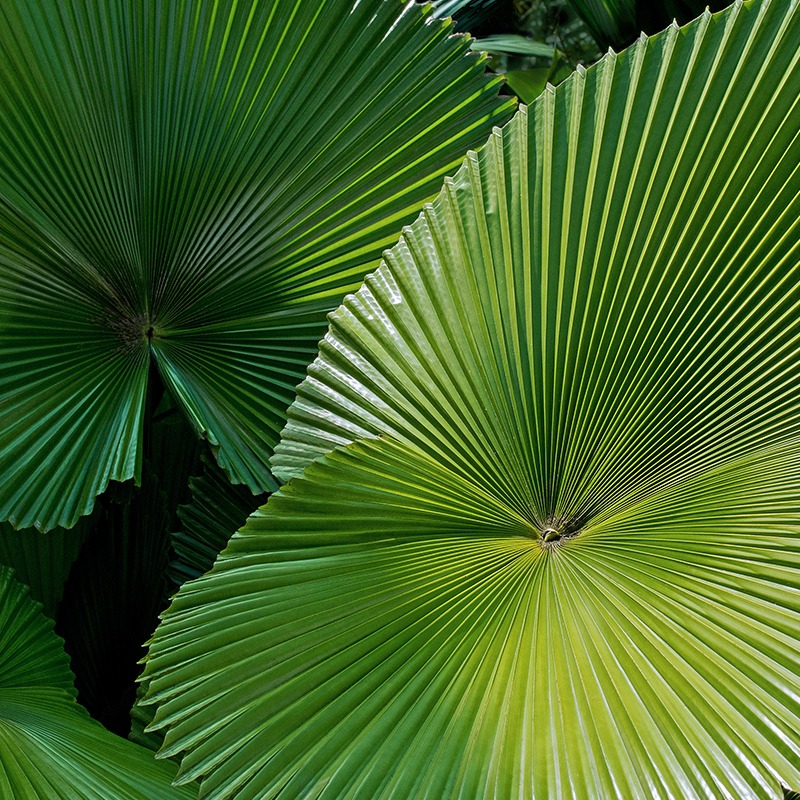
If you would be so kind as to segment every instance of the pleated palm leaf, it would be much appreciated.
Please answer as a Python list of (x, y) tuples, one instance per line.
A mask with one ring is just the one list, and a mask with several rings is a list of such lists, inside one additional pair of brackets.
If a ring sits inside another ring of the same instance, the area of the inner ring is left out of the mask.
[(90, 517), (83, 517), (72, 530), (55, 529), (45, 536), (35, 529), (14, 530), (8, 523), (0, 523), (0, 565), (13, 569), (17, 580), (29, 587), (32, 599), (42, 603), (44, 614), (53, 619), (59, 603), (71, 568), (90, 530)]
[(14, 580), (11, 570), (0, 566), (0, 796), (17, 800), (110, 800), (188, 800), (198, 795), (196, 787), (175, 788), (170, 784), (176, 770), (172, 764), (155, 762), (150, 751), (107, 732), (75, 701), (72, 677), (61, 640), (53, 633), (52, 622), (44, 617), (40, 606), (29, 597), (27, 589)]
[(343, 303), (299, 392), (273, 463), (277, 474), (291, 480), (234, 536), (210, 573), (181, 587), (152, 641), (144, 675), (158, 728), (167, 731), (162, 755), (183, 754), (182, 779), (203, 778), (201, 796), (211, 798), (603, 798), (776, 798), (800, 784), (800, 113), (800, 10), (797, 3), (747, 3), (644, 40), (551, 90), (473, 153), (359, 291)]
[(424, 199), (432, 196), (469, 147), (512, 112), (464, 36), (455, 37), (449, 23), (432, 20), (429, 8), (378, 0), (353, 0), (145, 4), (9, 0), (0, 9), (0, 405), (0, 472), (4, 477), (0, 517), (20, 527), (72, 526), (109, 482), (140, 477), (142, 428), (151, 361), (231, 478), (256, 492), (276, 487), (267, 464), (297, 383), (316, 350), (327, 312), (338, 304), (346, 287), (356, 285)]
[(178, 507), (177, 513), (182, 525), (181, 530), (171, 534), (170, 539), (176, 558), (170, 566), (170, 575), (175, 585), (179, 586), (187, 580), (199, 577), (211, 568), (218, 554), (225, 546), (232, 532), (243, 526), (250, 513), (267, 499), (265, 495), (255, 497), (244, 487), (232, 487), (223, 472), (211, 462), (206, 462), (202, 476), (190, 478), (191, 502)]

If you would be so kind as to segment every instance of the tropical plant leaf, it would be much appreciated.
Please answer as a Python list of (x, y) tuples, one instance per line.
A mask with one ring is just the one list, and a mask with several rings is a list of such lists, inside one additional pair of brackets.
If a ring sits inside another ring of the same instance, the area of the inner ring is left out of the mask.
[(637, 0), (567, 0), (568, 3), (581, 18), (592, 33), (598, 45), (602, 49), (610, 47), (620, 48), (632, 41), (639, 32), (637, 28)]
[(551, 70), (547, 67), (528, 70), (514, 70), (504, 73), (509, 87), (524, 102), (529, 103), (534, 101), (545, 88), (548, 82), (548, 77)]
[(183, 752), (182, 776), (198, 777), (214, 798), (301, 797), (705, 798), (711, 795), (776, 800), (780, 784), (800, 781), (800, 570), (800, 407), (800, 93), (798, 4), (741, 5), (647, 40), (550, 90), (468, 160), (365, 285), (339, 309), (291, 414), (274, 466), (289, 482), (233, 539), (209, 574), (183, 586), (153, 637), (145, 674), (169, 756)]
[(497, 30), (497, 20), (507, 21), (513, 19), (514, 9), (511, 0), (430, 0), (435, 15), (440, 18), (453, 17), (458, 31), (473, 32), (481, 31), (486, 28)]
[(163, 734), (159, 731), (146, 730), (154, 722), (155, 708), (151, 705), (144, 705), (143, 701), (145, 692), (144, 687), (141, 683), (137, 690), (136, 700), (131, 710), (131, 729), (128, 737), (131, 741), (156, 753), (163, 744)]
[(800, 26), (796, 5), (744, 5), (639, 43), (620, 57), (611, 56), (539, 98), (530, 117), (523, 113), (467, 163), (386, 258), (386, 263), (339, 310), (292, 408), (272, 467), (285, 481), (322, 453), (361, 437), (389, 433), (420, 446), (472, 480), (496, 469), (492, 482), (505, 496), (533, 497), (538, 513), (563, 513), (572, 508), (590, 516), (711, 467), (800, 433), (797, 396), (800, 283), (800, 151), (798, 51), (787, 45)]
[(706, 797), (711, 785), (723, 796), (777, 799), (777, 777), (800, 779), (797, 611), (800, 592), (797, 510), (800, 458), (797, 444), (730, 463), (559, 541), (542, 542), (541, 528), (480, 483), (469, 482), (414, 446), (387, 440), (356, 443), (325, 457), (274, 496), (233, 539), (210, 574), (182, 588), (155, 637), (147, 667), (150, 695), (159, 703), (155, 724), (167, 727), (164, 755), (184, 754), (181, 774), (187, 779), (205, 775), (203, 795), (217, 798), (348, 797), (650, 798), (654, 796)]
[[(212, 460), (204, 459), (204, 470), (202, 475), (189, 479), (191, 502), (179, 507), (177, 512), (182, 524), (181, 530), (170, 534), (176, 557), (170, 565), (169, 574), (177, 586), (208, 571), (235, 531), (243, 526), (248, 516), (268, 499), (266, 494), (254, 497), (247, 487), (231, 485), (223, 472)], [(141, 686), (131, 712), (131, 727), (129, 739), (156, 752), (163, 745), (163, 732), (146, 730), (153, 721), (155, 709), (142, 703), (143, 692)]]
[(7, 523), (0, 523), (0, 564), (13, 569), (18, 580), (28, 586), (33, 599), (43, 604), (44, 614), (53, 619), (70, 570), (90, 529), (90, 517), (83, 517), (72, 530), (56, 529), (45, 535), (33, 528), (16, 531)]
[(259, 506), (267, 501), (267, 494), (255, 497), (244, 487), (232, 487), (223, 472), (213, 462), (205, 461), (203, 475), (189, 479), (193, 502), (179, 507), (178, 514), (182, 523), (182, 529), (170, 535), (176, 556), (170, 567), (171, 576), (178, 585), (198, 577), (210, 569), (232, 534), (244, 524), (248, 516)]
[(174, 765), (157, 761), (151, 752), (110, 733), (89, 717), (85, 710), (62, 692), (46, 688), (27, 688), (10, 692), (0, 689), (0, 793), (9, 798), (46, 798), (54, 800), (154, 800), (188, 799), (197, 797), (197, 787), (173, 787), (170, 781), (175, 771)]
[(71, 675), (62, 642), (52, 631), (53, 623), (42, 615), (40, 605), (30, 599), (27, 588), (15, 581), (10, 570), (2, 567), (0, 571), (0, 796), (11, 798), (46, 798), (54, 800), (151, 800), (156, 797), (165, 800), (196, 797), (195, 787), (173, 788), (170, 783), (175, 771), (172, 765), (156, 762), (151, 753), (108, 732), (75, 702)]
[(163, 380), (232, 477), (255, 492), (275, 486), (267, 463), (294, 389), (325, 328), (325, 315), (363, 275), (473, 142), (510, 114), (512, 102), (497, 96), (498, 79), (485, 76), (482, 58), (468, 53), (468, 37), (453, 37), (449, 23), (430, 19), (430, 8), (378, 0), (188, 4), (176, 2), (148, 5), (12, 0), (3, 4), (0, 43), (0, 267), (0, 410), (0, 473), (15, 476), (3, 489), (0, 516), (18, 527), (72, 526), (110, 481), (140, 480), (142, 423), (149, 364), (154, 356)]
[(150, 468), (157, 478), (158, 488), (164, 495), (164, 505), (170, 514), (169, 527), (177, 527), (179, 523), (177, 511), (180, 504), (188, 502), (191, 496), (188, 484), (190, 476), (196, 474), (202, 467), (204, 457), (210, 455), (208, 444), (198, 439), (194, 431), (167, 391), (164, 391), (160, 401), (151, 415), (149, 424), (145, 429), (147, 436), (144, 443), (145, 458), (150, 462)]
[(619, 50), (631, 44), (639, 33), (657, 33), (674, 20), (681, 24), (685, 24), (696, 18), (706, 10), (719, 11), (729, 5), (723, 0), (564, 0), (583, 21), (592, 34), (599, 47), (603, 49), (610, 47)]
[(471, 50), (534, 56), (553, 59), (556, 49), (551, 45), (516, 34), (499, 34), (484, 37), (473, 41), (471, 45)]
[(28, 589), (14, 579), (12, 570), (6, 567), (0, 567), (0, 686), (4, 690), (14, 690), (26, 687), (49, 687), (74, 695), (73, 678), (61, 640), (52, 634), (53, 622), (42, 614), (40, 606), (30, 598)]

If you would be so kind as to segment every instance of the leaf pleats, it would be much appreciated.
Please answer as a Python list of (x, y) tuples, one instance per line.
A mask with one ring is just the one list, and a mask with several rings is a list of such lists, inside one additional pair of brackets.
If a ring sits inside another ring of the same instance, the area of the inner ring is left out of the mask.
[(376, 0), (236, 3), (102, 3), (13, 0), (3, 4), (0, 29), (0, 331), (0, 473), (15, 478), (4, 485), (0, 516), (18, 527), (72, 526), (109, 482), (140, 477), (148, 371), (152, 359), (195, 430), (209, 441), (230, 478), (256, 492), (276, 487), (267, 464), (295, 390), (325, 328), (325, 316), (362, 277), (467, 150), (510, 114), (511, 100), (497, 98), (498, 81), (484, 75), (483, 60), (443, 21), (431, 21), (429, 8)]
[(165, 800), (188, 800), (197, 794), (193, 787), (176, 788), (171, 785), (175, 767), (155, 761), (150, 752), (107, 731), (76, 702), (72, 676), (62, 642), (53, 632), (53, 623), (42, 614), (40, 605), (30, 598), (27, 587), (17, 582), (8, 568), (0, 566), (0, 795), (4, 798), (63, 800), (151, 800), (156, 797)]
[(216, 798), (636, 798), (774, 798), (800, 780), (800, 516), (800, 69), (798, 3), (740, 4), (638, 43), (548, 91), (468, 159), (363, 286), (340, 306), (292, 409), (272, 465), (288, 481), (231, 541), (211, 572), (181, 588), (151, 644), (145, 679), (168, 755), (183, 753), (182, 777), (203, 777), (206, 796)]

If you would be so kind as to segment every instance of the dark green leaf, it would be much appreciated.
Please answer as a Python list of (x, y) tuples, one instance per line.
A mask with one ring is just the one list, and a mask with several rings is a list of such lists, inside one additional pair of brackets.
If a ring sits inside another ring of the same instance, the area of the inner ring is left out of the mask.
[(469, 147), (511, 113), (512, 101), (497, 98), (498, 79), (487, 77), (481, 57), (468, 53), (468, 38), (453, 36), (449, 23), (431, 20), (430, 8), (384, 0), (324, 0), (150, 4), (7, 0), (0, 29), (0, 335), (0, 473), (8, 477), (0, 503), (0, 517), (19, 527), (71, 527), (111, 481), (141, 480), (143, 417), (150, 364), (154, 358), (164, 382), (232, 479), (256, 492), (276, 486), (267, 465), (294, 391), (326, 326), (325, 315), (363, 276)]
[(0, 564), (14, 569), (17, 579), (29, 587), (33, 598), (43, 604), (45, 614), (53, 619), (61, 598), (69, 572), (90, 529), (91, 517), (84, 517), (72, 530), (56, 529), (45, 535), (33, 528), (16, 531), (7, 523), (0, 523)]
[(583, 20), (592, 33), (601, 49), (612, 47), (620, 49), (631, 43), (640, 31), (637, 26), (636, 5), (636, 0), (567, 0), (569, 4)]
[(167, 572), (169, 561), (169, 519), (155, 474), (146, 461), (142, 486), (138, 489), (129, 484), (114, 487), (101, 499), (93, 516), (93, 530), (72, 570), (58, 614), (57, 631), (65, 640), (75, 674), (79, 700), (97, 720), (119, 735), (127, 736), (130, 729), (130, 711), (135, 699), (136, 679), (140, 671), (138, 662), (144, 654), (143, 646), (156, 626), (159, 614), (167, 604)]
[(140, 800), (188, 800), (197, 795), (195, 787), (173, 788), (174, 766), (156, 762), (151, 753), (108, 732), (75, 702), (72, 679), (62, 641), (52, 632), (53, 623), (42, 615), (39, 605), (31, 600), (25, 587), (13, 580), (10, 569), (0, 568), (0, 797), (16, 800)]
[(206, 461), (204, 475), (190, 479), (192, 502), (179, 508), (178, 514), (182, 523), (182, 530), (172, 534), (172, 544), (177, 556), (171, 565), (172, 579), (180, 585), (187, 580), (198, 577), (211, 568), (220, 551), (224, 548), (232, 534), (243, 525), (250, 513), (268, 500), (266, 495), (255, 496), (245, 487), (231, 485), (222, 471), (211, 462)]

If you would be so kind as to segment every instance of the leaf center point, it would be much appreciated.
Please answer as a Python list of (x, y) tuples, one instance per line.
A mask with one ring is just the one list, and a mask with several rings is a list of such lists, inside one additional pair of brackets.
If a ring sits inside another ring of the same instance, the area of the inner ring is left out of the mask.
[(580, 520), (563, 520), (551, 518), (544, 523), (537, 526), (537, 532), (540, 539), (540, 543), (543, 548), (550, 549), (561, 545), (567, 540), (574, 538), (580, 534), (581, 526)]

